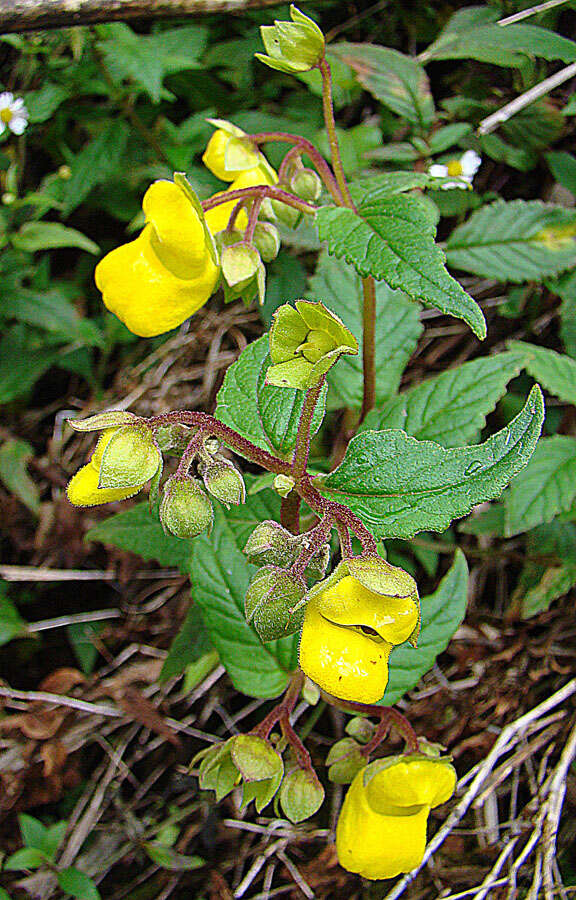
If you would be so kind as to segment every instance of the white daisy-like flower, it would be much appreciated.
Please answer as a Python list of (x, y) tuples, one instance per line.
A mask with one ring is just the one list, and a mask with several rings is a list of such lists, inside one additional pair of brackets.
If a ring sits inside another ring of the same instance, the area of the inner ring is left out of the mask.
[(2, 92), (0, 95), (0, 135), (3, 134), (6, 128), (16, 135), (21, 135), (27, 127), (28, 121), (28, 112), (22, 98), (15, 98), (11, 92)]
[(444, 183), (440, 187), (444, 190), (455, 188), (466, 189), (471, 185), (474, 177), (480, 166), (482, 161), (480, 156), (473, 150), (468, 150), (459, 158), (449, 160), (447, 164), (432, 164), (429, 169), (429, 174), (434, 177), (444, 178), (448, 176), (459, 177), (458, 181)]

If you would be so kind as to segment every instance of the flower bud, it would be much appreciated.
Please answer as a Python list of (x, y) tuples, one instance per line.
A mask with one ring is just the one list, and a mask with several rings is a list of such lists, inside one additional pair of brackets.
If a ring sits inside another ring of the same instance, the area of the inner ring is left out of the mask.
[(355, 354), (359, 351), (356, 339), (338, 318), (321, 303), (305, 300), (297, 300), (294, 308), (288, 304), (279, 307), (275, 312), (269, 337), (272, 365), (266, 372), (266, 383), (306, 390), (315, 385), (337, 361), (342, 354)]
[(279, 474), (274, 478), (273, 485), (274, 489), (280, 497), (285, 498), (290, 494), (295, 485), (295, 480), (290, 476)]
[(307, 202), (311, 202), (317, 200), (320, 196), (322, 188), (322, 183), (320, 178), (316, 172), (308, 168), (303, 168), (295, 171), (290, 180), (290, 190), (299, 198)]
[(271, 262), (277, 257), (280, 247), (280, 239), (277, 228), (271, 222), (258, 222), (254, 231), (253, 242), (263, 261), (267, 263)]
[(241, 783), (243, 784), (242, 808), (254, 799), (258, 813), (262, 811), (276, 793), (281, 782), (284, 770), (282, 758), (262, 737), (248, 734), (236, 736), (223, 743), (206, 749), (196, 756), (191, 763), (191, 768), (200, 758), (199, 777), (200, 789), (214, 789), (218, 802), (235, 787)]
[(213, 510), (211, 501), (203, 489), (200, 481), (193, 478), (174, 475), (165, 483), (160, 509), (160, 520), (165, 530), (178, 538), (187, 539), (195, 538), (204, 531), (211, 529), (213, 521)]
[(273, 217), (284, 225), (289, 228), (296, 228), (300, 221), (302, 214), (301, 210), (287, 204), (285, 202), (274, 199), (270, 199), (270, 206)]
[(324, 56), (325, 50), (325, 42), (323, 33), (315, 22), (298, 10), (295, 6), (291, 4), (290, 11), (292, 22), (285, 22), (275, 21), (274, 26), (261, 26), (260, 31), (267, 54), (257, 53), (256, 57), (271, 68), (290, 74), (307, 71), (317, 66)]
[(361, 751), (360, 744), (352, 737), (347, 737), (340, 740), (331, 747), (326, 759), (326, 764), (329, 768), (328, 777), (331, 782), (338, 784), (351, 784), (359, 770), (366, 766), (368, 761)]
[(282, 781), (279, 796), (280, 804), (284, 813), (290, 821), (296, 824), (313, 816), (320, 808), (324, 800), (325, 792), (315, 772), (299, 768), (289, 773)]
[(287, 568), (293, 564), (296, 558), (298, 551), (296, 544), (295, 536), (277, 522), (272, 520), (265, 520), (257, 525), (249, 537), (244, 549), (250, 563), (260, 566), (274, 565)]
[(366, 744), (370, 741), (374, 734), (374, 727), (370, 721), (363, 716), (358, 716), (349, 720), (345, 727), (346, 733), (362, 744)]
[(302, 698), (311, 706), (316, 706), (321, 698), (321, 692), (318, 686), (307, 677), (305, 677), (302, 689)]
[(76, 431), (81, 432), (87, 432), (107, 429), (135, 423), (139, 420), (137, 416), (127, 411), (116, 410), (112, 410), (91, 416), (85, 419), (66, 419), (67, 423)]
[(223, 249), (221, 257), (221, 264), (225, 301), (230, 302), (241, 297), (245, 303), (250, 303), (257, 295), (260, 303), (263, 303), (265, 290), (265, 270), (258, 252), (256, 248), (250, 244), (240, 241)]
[(220, 460), (212, 463), (200, 466), (199, 470), (208, 493), (223, 503), (229, 508), (231, 504), (238, 505), (245, 502), (246, 491), (243, 477), (233, 464), (227, 461)]
[(306, 591), (306, 585), (304, 579), (275, 566), (267, 566), (259, 571), (252, 579), (245, 597), (245, 613), (247, 621), (253, 624), (262, 641), (275, 640), (299, 631), (302, 625), (304, 614)]
[(118, 428), (107, 443), (100, 457), (98, 446), (91, 462), (99, 468), (99, 478), (98, 487), (102, 489), (122, 489), (142, 484), (149, 480), (156, 474), (162, 463), (162, 456), (154, 440), (151, 430), (145, 426), (126, 425)]

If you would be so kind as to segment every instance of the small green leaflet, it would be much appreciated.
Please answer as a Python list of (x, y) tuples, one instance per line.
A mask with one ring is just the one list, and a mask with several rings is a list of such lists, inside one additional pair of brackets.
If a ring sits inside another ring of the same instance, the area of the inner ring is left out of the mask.
[(564, 152), (548, 152), (545, 157), (554, 178), (559, 183), (576, 197), (576, 158), (571, 154)]
[(511, 536), (528, 530), (536, 526), (551, 520), (558, 514), (569, 510), (576, 496), (576, 437), (557, 435), (542, 439), (529, 463), (517, 479), (513, 483), (505, 496), (505, 519), (506, 535)]
[(393, 49), (371, 44), (344, 43), (335, 44), (331, 50), (340, 60), (352, 68), (362, 86), (385, 105), (420, 131), (427, 132), (434, 121), (434, 105), (426, 72), (416, 60)]
[(331, 474), (315, 478), (314, 484), (325, 497), (348, 505), (378, 538), (410, 538), (420, 531), (444, 531), (452, 520), (467, 515), (476, 504), (498, 497), (509, 482), (527, 463), (534, 450), (541, 430), (544, 414), (543, 396), (538, 386), (534, 386), (522, 411), (509, 425), (482, 444), (464, 448), (446, 449), (433, 442), (416, 440), (400, 430), (366, 431), (355, 436), (350, 443), (343, 461)]
[(193, 602), (199, 606), (211, 641), (237, 690), (254, 697), (274, 697), (280, 694), (287, 685), (289, 674), (297, 665), (297, 635), (264, 645), (244, 618), (244, 599), (250, 578), (256, 570), (254, 566), (249, 565), (242, 550), (248, 534), (256, 524), (256, 513), (261, 510), (263, 493), (246, 498), (248, 503), (231, 512), (238, 512), (240, 519), (236, 522), (234, 516), (224, 514), (220, 507), (215, 508), (214, 527), (211, 536), (201, 535), (195, 542), (195, 551), (191, 577)]
[(50, 249), (69, 248), (77, 248), (96, 255), (100, 252), (98, 245), (93, 241), (76, 229), (67, 227), (57, 222), (27, 222), (21, 226), (20, 230), (12, 237), (12, 242), (15, 248), (27, 252), (33, 252)]
[(106, 122), (100, 134), (83, 147), (71, 162), (71, 178), (64, 183), (62, 216), (66, 217), (84, 201), (94, 187), (116, 176), (121, 168), (129, 133), (128, 125), (120, 119), (113, 118)]
[(189, 573), (194, 543), (190, 541), (181, 540), (164, 532), (158, 518), (151, 514), (148, 502), (143, 502), (104, 520), (89, 530), (85, 536), (85, 540), (102, 542), (136, 554), (147, 560), (154, 559), (162, 566), (177, 567), (184, 573)]
[(444, 265), (444, 255), (434, 241), (436, 226), (427, 200), (410, 195), (400, 194), (391, 197), (389, 184), (380, 190), (367, 191), (360, 187), (351, 193), (357, 206), (357, 213), (349, 209), (326, 206), (319, 209), (317, 215), (318, 230), (321, 238), (327, 241), (329, 253), (342, 258), (354, 266), (361, 276), (372, 276), (378, 280), (385, 280), (392, 289), (401, 289), (411, 297), (467, 322), (477, 336), (483, 338), (487, 332), (484, 317), (478, 305), (449, 274)]
[(576, 265), (576, 210), (544, 203), (540, 201), (515, 200), (510, 202), (498, 201), (476, 211), (467, 221), (452, 232), (446, 246), (447, 259), (450, 266), (484, 277), (496, 279), (500, 281), (518, 283), (529, 280), (538, 280), (561, 272)]
[[(15, 638), (25, 637), (29, 635), (27, 623), (20, 615), (11, 600), (4, 596), (0, 595), (0, 647), (8, 643)], [(3, 587), (4, 583), (0, 581), (0, 591)]]
[(465, 445), (475, 438), (486, 422), (486, 415), (492, 411), (505, 391), (507, 383), (520, 372), (525, 354), (522, 349), (525, 345), (515, 343), (513, 351), (473, 360), (425, 381), (396, 397), (369, 413), (361, 427), (361, 431), (400, 428), (409, 435), (418, 439), (435, 441), (445, 447), (456, 447)]
[[(305, 396), (303, 391), (264, 384), (266, 372), (270, 364), (268, 336), (264, 336), (248, 345), (234, 364), (229, 367), (218, 395), (215, 415), (219, 420), (235, 429), (258, 446), (268, 451), (277, 452), (286, 457), (295, 446), (298, 424)], [(323, 390), (314, 414), (311, 433), (315, 434), (321, 425), (325, 410), (326, 390)]]
[(28, 473), (27, 464), (34, 456), (34, 450), (28, 442), (17, 439), (11, 439), (0, 445), (0, 479), (8, 489), (12, 493), (20, 499), (34, 515), (39, 515), (40, 505), (38, 487)]
[(513, 342), (508, 345), (514, 350), (524, 350), (527, 354), (526, 369), (546, 390), (558, 397), (564, 402), (576, 405), (576, 361), (567, 356), (550, 349), (526, 343)]
[[(399, 385), (401, 376), (422, 331), (418, 307), (401, 292), (391, 290), (387, 284), (380, 283), (376, 285), (376, 334), (375, 338), (376, 356), (376, 401), (381, 402), (395, 393)], [(359, 277), (354, 269), (323, 252), (319, 258), (315, 274), (310, 280), (306, 296), (311, 299), (318, 298), (337, 314), (352, 332), (361, 347), (363, 330), (362, 321), (363, 291)], [(357, 410), (362, 406), (363, 391), (362, 358), (358, 356), (343, 356), (328, 375), (328, 382), (344, 406)]]
[(386, 706), (394, 704), (409, 690), (415, 687), (419, 680), (432, 666), (437, 656), (445, 650), (451, 638), (464, 618), (467, 600), (468, 568), (463, 552), (457, 549), (452, 567), (444, 577), (435, 593), (421, 600), (422, 625), (416, 649), (406, 644), (393, 650), (390, 659), (388, 684), (380, 704)]
[(576, 585), (576, 565), (571, 564), (546, 568), (540, 580), (523, 594), (520, 601), (521, 616), (525, 619), (529, 618), (548, 609), (552, 602), (566, 595), (570, 589)]

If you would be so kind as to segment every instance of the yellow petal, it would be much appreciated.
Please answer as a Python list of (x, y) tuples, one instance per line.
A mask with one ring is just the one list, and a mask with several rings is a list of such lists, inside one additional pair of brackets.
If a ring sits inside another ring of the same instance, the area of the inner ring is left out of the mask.
[(160, 180), (153, 183), (145, 193), (142, 204), (146, 219), (153, 227), (152, 244), (161, 262), (178, 278), (189, 279), (201, 273), (205, 264), (206, 250), (204, 228), (197, 213), (189, 199), (181, 188), (172, 181)]
[(144, 485), (139, 485), (123, 489), (98, 489), (99, 471), (89, 463), (79, 470), (70, 481), (67, 488), (68, 499), (73, 505), (82, 507), (93, 506), (126, 499), (133, 496), (141, 490)]
[(202, 272), (191, 279), (182, 279), (175, 276), (161, 263), (152, 245), (152, 225), (147, 225), (137, 239), (112, 251), (96, 266), (95, 277), (96, 283), (103, 295), (104, 304), (134, 333), (143, 337), (156, 336), (177, 327), (204, 304), (214, 291), (219, 273), (207, 251)]
[(380, 815), (368, 804), (363, 783), (364, 770), (361, 770), (356, 776), (346, 796), (338, 822), (336, 836), (337, 853), (340, 864), (349, 871), (373, 880), (391, 878), (414, 868), (422, 859), (426, 843), (426, 828), (429, 809), (426, 805), (410, 815)]
[(104, 430), (99, 438), (94, 451), (90, 459), (90, 464), (99, 472), (104, 452), (114, 434), (117, 432), (118, 428), (114, 427)]
[(352, 629), (328, 622), (318, 611), (316, 599), (312, 599), (307, 605), (300, 647), (300, 666), (309, 677), (329, 693), (337, 697), (372, 704), (382, 698), (388, 679), (388, 658), (393, 645), (385, 641), (376, 641)]
[(395, 645), (403, 643), (410, 637), (418, 623), (419, 615), (418, 606), (412, 598), (387, 597), (370, 590), (364, 586), (353, 576), (345, 576), (318, 596), (318, 607), (324, 616), (331, 621), (340, 625), (355, 625), (366, 626), (373, 629), (385, 640)]
[(445, 762), (432, 759), (408, 759), (404, 761), (400, 761), (380, 771), (369, 780), (366, 786), (366, 796), (371, 808), (380, 813), (388, 813), (402, 807), (408, 807), (425, 804), (429, 807), (435, 807), (447, 801), (453, 794), (456, 782), (456, 773), (453, 767)]
[(229, 191), (262, 185), (271, 186), (277, 182), (278, 178), (276, 172), (264, 160), (264, 163), (240, 173), (230, 186)]

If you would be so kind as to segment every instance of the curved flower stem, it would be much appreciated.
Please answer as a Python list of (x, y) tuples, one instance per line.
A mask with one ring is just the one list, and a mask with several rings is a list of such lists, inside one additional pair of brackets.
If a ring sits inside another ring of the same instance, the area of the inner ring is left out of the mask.
[(310, 562), (322, 545), (326, 543), (331, 533), (333, 525), (333, 521), (330, 515), (326, 514), (314, 528), (304, 534), (307, 543), (301, 553), (295, 561), (290, 570), (293, 574), (298, 576), (303, 575)]
[(249, 215), (248, 223), (245, 231), (243, 240), (248, 243), (252, 242), (260, 211), (262, 204), (264, 198), (259, 196), (254, 198)]
[(298, 427), (297, 435), (292, 464), (293, 466), (293, 475), (296, 480), (305, 475), (307, 467), (310, 447), (310, 431), (315, 409), (325, 382), (324, 375), (317, 384), (307, 390), (306, 392)]
[(376, 381), (375, 370), (375, 338), (376, 304), (375, 282), (373, 277), (362, 278), (363, 292), (363, 401), (360, 419), (362, 421), (370, 410), (374, 408), (375, 402), (375, 385)]
[(177, 468), (175, 474), (179, 476), (187, 476), (192, 462), (200, 449), (205, 436), (200, 429), (193, 436), (185, 448)]
[(292, 194), (279, 188), (265, 185), (251, 187), (235, 190), (225, 191), (217, 196), (211, 197), (206, 200), (202, 201), (202, 207), (205, 212), (231, 200), (243, 200), (259, 198), (263, 199), (268, 198), (280, 201), (305, 213), (313, 214), (317, 211), (315, 206), (304, 201)]
[(242, 199), (237, 202), (232, 211), (226, 227), (226, 231), (230, 233), (234, 231), (236, 221), (238, 216), (240, 212), (246, 205), (246, 201)]
[(407, 749), (411, 752), (418, 752), (419, 744), (417, 735), (409, 721), (397, 710), (391, 707), (384, 707), (336, 698), (322, 691), (322, 696), (329, 704), (346, 711), (355, 712), (363, 715), (376, 717), (380, 720), (372, 740), (362, 748), (362, 753), (369, 756), (383, 740), (391, 727), (395, 728), (405, 741)]
[(146, 419), (141, 419), (150, 427), (157, 427), (174, 423), (192, 427), (196, 427), (206, 434), (213, 435), (221, 439), (240, 455), (262, 467), (266, 470), (277, 474), (292, 475), (292, 465), (260, 448), (214, 417), (204, 412), (182, 410), (171, 412)]
[(257, 144), (272, 142), (280, 142), (293, 144), (304, 152), (310, 159), (336, 204), (340, 206), (345, 204), (337, 181), (332, 169), (314, 145), (303, 137), (283, 132), (264, 132), (250, 135), (250, 140)]
[(318, 65), (322, 78), (322, 90), (323, 112), (331, 151), (332, 163), (337, 183), (345, 205), (351, 209), (355, 209), (345, 178), (336, 129), (333, 105), (331, 71), (325, 56)]
[(353, 555), (351, 540), (349, 531), (347, 526), (336, 522), (336, 527), (339, 538), (341, 550), (341, 554), (343, 558), (351, 558)]
[(288, 175), (293, 163), (298, 160), (299, 160), (303, 152), (302, 145), (296, 144), (285, 154), (278, 171), (278, 178), (280, 183), (283, 183), (286, 176)]
[(356, 534), (362, 544), (364, 552), (369, 555), (378, 555), (377, 544), (375, 539), (359, 518), (346, 506), (335, 501), (329, 500), (321, 495), (312, 483), (310, 476), (305, 476), (296, 484), (296, 488), (302, 497), (312, 509), (323, 514), (328, 514), (337, 522), (347, 527)]
[(251, 733), (256, 734), (266, 740), (269, 736), (275, 724), (279, 722), (283, 716), (290, 716), (295, 706), (304, 682), (304, 673), (299, 669), (294, 672), (291, 678), (290, 683), (282, 699), (258, 725), (253, 729)]

